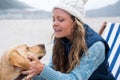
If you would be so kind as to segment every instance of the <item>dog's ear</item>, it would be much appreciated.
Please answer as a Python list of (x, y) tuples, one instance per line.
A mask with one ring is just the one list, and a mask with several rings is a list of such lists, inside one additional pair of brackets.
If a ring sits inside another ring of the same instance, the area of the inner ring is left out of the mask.
[(20, 55), (18, 51), (14, 50), (10, 52), (12, 53), (9, 54), (9, 59), (10, 65), (15, 66), (13, 67), (19, 68), (23, 70), (29, 69), (29, 65), (30, 66), (27, 60), (28, 59), (26, 59), (22, 56)]

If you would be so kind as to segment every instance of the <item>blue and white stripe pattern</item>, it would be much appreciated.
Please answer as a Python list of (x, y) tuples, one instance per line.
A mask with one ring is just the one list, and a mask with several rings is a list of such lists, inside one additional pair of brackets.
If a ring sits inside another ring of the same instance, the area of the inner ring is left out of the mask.
[(113, 77), (114, 75), (116, 79), (119, 80), (120, 80), (120, 23), (107, 23), (107, 25), (103, 33), (102, 32), (102, 36), (108, 43), (110, 48), (109, 57), (108, 59), (110, 67), (109, 65), (109, 67), (113, 74)]

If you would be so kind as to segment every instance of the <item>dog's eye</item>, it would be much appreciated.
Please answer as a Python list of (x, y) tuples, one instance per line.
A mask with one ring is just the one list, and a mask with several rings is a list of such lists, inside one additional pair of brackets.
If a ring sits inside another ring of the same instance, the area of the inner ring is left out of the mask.
[(34, 60), (30, 59), (28, 60), (32, 61)]
[(43, 57), (38, 57), (38, 59), (41, 59)]
[(26, 49), (29, 49), (29, 47), (26, 47)]

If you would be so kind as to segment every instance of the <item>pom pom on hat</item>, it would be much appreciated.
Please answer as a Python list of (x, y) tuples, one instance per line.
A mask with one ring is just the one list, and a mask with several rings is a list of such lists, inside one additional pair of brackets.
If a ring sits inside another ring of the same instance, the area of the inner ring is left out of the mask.
[(82, 22), (84, 23), (84, 21), (85, 9), (84, 8), (87, 1), (88, 0), (59, 0), (61, 1), (57, 3), (54, 7), (55, 8), (59, 8), (63, 10), (64, 10), (70, 14), (74, 16)]

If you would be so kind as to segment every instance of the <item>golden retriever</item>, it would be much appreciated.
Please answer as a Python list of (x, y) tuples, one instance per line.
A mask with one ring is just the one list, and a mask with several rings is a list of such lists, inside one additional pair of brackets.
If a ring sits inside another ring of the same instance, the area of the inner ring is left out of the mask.
[(22, 45), (20, 45), (11, 49), (7, 51), (1, 56), (0, 63), (0, 80), (23, 80), (18, 78), (20, 75), (22, 70), (26, 70), (29, 69), (29, 63), (27, 62), (31, 61), (26, 57), (29, 55), (33, 55), (40, 59), (44, 56), (46, 51), (45, 52), (45, 48), (43, 44), (37, 45), (30, 47), (24, 44)]

